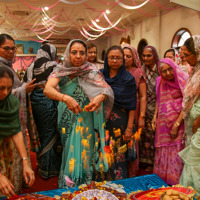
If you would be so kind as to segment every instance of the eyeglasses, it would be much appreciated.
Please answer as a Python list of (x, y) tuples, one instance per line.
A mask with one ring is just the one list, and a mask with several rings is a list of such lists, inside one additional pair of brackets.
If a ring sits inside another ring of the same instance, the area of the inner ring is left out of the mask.
[(190, 54), (186, 54), (184, 53), (185, 58), (186, 57), (190, 57), (188, 56), (192, 55), (192, 53)]
[(122, 60), (124, 58), (119, 57), (113, 58), (115, 57), (109, 57), (108, 60), (112, 62), (115, 60), (118, 62)]
[(6, 52), (10, 52), (10, 50), (15, 51), (16, 51), (17, 47), (15, 46), (11, 47), (7, 46), (3, 47), (0, 47), (1, 48), (5, 50)]
[(85, 56), (86, 52), (82, 51), (73, 51), (69, 53), (72, 54), (74, 56), (80, 55), (81, 56)]

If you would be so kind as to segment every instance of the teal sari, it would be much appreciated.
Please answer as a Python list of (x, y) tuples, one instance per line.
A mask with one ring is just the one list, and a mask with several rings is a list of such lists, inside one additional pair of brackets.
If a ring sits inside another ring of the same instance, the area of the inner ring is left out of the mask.
[[(58, 107), (58, 127), (61, 137), (61, 141), (63, 146), (63, 150), (62, 161), (58, 185), (60, 189), (67, 186), (77, 186), (84, 183), (89, 184), (94, 178), (94, 171), (102, 173), (108, 171), (108, 165), (103, 149), (105, 145), (105, 141), (104, 116), (103, 109), (99, 112), (89, 112), (83, 111), (79, 114), (75, 114), (67, 108), (66, 104), (62, 102), (59, 102)], [(78, 83), (78, 79), (77, 77), (72, 80), (67, 76), (63, 77), (60, 77), (60, 82), (59, 84), (61, 92), (70, 96), (74, 98), (79, 104), (82, 109), (87, 105), (88, 105), (90, 101)], [(66, 179), (72, 181), (73, 183), (69, 181), (66, 184)]]

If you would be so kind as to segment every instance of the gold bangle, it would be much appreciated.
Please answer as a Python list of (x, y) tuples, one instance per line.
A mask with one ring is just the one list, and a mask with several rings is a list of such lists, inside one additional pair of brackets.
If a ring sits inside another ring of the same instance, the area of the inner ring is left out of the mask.
[(132, 132), (132, 130), (128, 128), (125, 129), (129, 131)]
[(181, 124), (176, 121), (175, 122), (175, 126), (176, 124), (179, 128), (180, 125)]
[(23, 157), (22, 160), (28, 160), (28, 158), (27, 157)]
[(65, 95), (67, 94), (63, 94), (61, 101), (63, 102), (65, 102), (63, 100)]

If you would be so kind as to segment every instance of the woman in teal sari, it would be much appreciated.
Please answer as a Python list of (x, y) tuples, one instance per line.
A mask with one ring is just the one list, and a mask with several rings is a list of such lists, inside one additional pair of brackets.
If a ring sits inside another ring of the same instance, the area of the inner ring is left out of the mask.
[[(62, 163), (61, 166), (59, 180), (59, 188), (70, 186), (79, 185), (83, 183), (90, 183), (91, 179), (95, 179), (94, 174), (94, 170), (102, 174), (108, 170), (108, 164), (103, 149), (105, 145), (105, 131), (104, 129), (105, 121), (108, 117), (113, 105), (113, 92), (109, 85), (105, 81), (102, 74), (99, 71), (94, 65), (86, 61), (87, 55), (86, 57), (87, 48), (85, 43), (80, 40), (72, 40), (68, 45), (64, 55), (65, 59), (64, 66), (56, 67), (52, 73), (46, 85), (44, 92), (47, 97), (59, 101), (58, 110), (58, 129), (60, 133), (63, 147)], [(60, 93), (56, 88), (58, 84), (60, 88)]]

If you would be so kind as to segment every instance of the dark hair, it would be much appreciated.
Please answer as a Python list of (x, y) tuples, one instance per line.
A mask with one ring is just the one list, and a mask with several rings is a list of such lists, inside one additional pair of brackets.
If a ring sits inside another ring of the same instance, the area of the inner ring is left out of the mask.
[(196, 52), (194, 46), (194, 42), (192, 37), (189, 38), (185, 41), (184, 45), (192, 54), (196, 55)]
[(7, 34), (0, 34), (0, 45), (4, 44), (6, 40), (7, 38), (7, 40), (11, 40), (15, 43), (14, 39), (9, 35)]
[(7, 77), (8, 77), (12, 79), (12, 82), (14, 82), (14, 76), (11, 70), (12, 69), (8, 69), (10, 68), (4, 66), (0, 66), (0, 78)]
[(165, 57), (168, 52), (172, 52), (174, 57), (175, 55), (175, 50), (173, 49), (168, 49), (164, 54), (164, 59)]
[(124, 53), (122, 48), (121, 47), (121, 46), (114, 45), (110, 47), (109, 47), (107, 51), (107, 56), (108, 54), (111, 50), (120, 50), (121, 54), (122, 53), (124, 59)]
[(77, 39), (78, 40), (75, 40), (71, 43), (70, 48), (71, 50), (71, 48), (74, 43), (78, 43), (82, 44), (85, 48), (87, 54), (87, 47), (85, 43), (81, 40)]
[(97, 50), (97, 47), (94, 43), (90, 42), (88, 42), (87, 44), (86, 42), (87, 48), (88, 49), (95, 47), (96, 47)]

